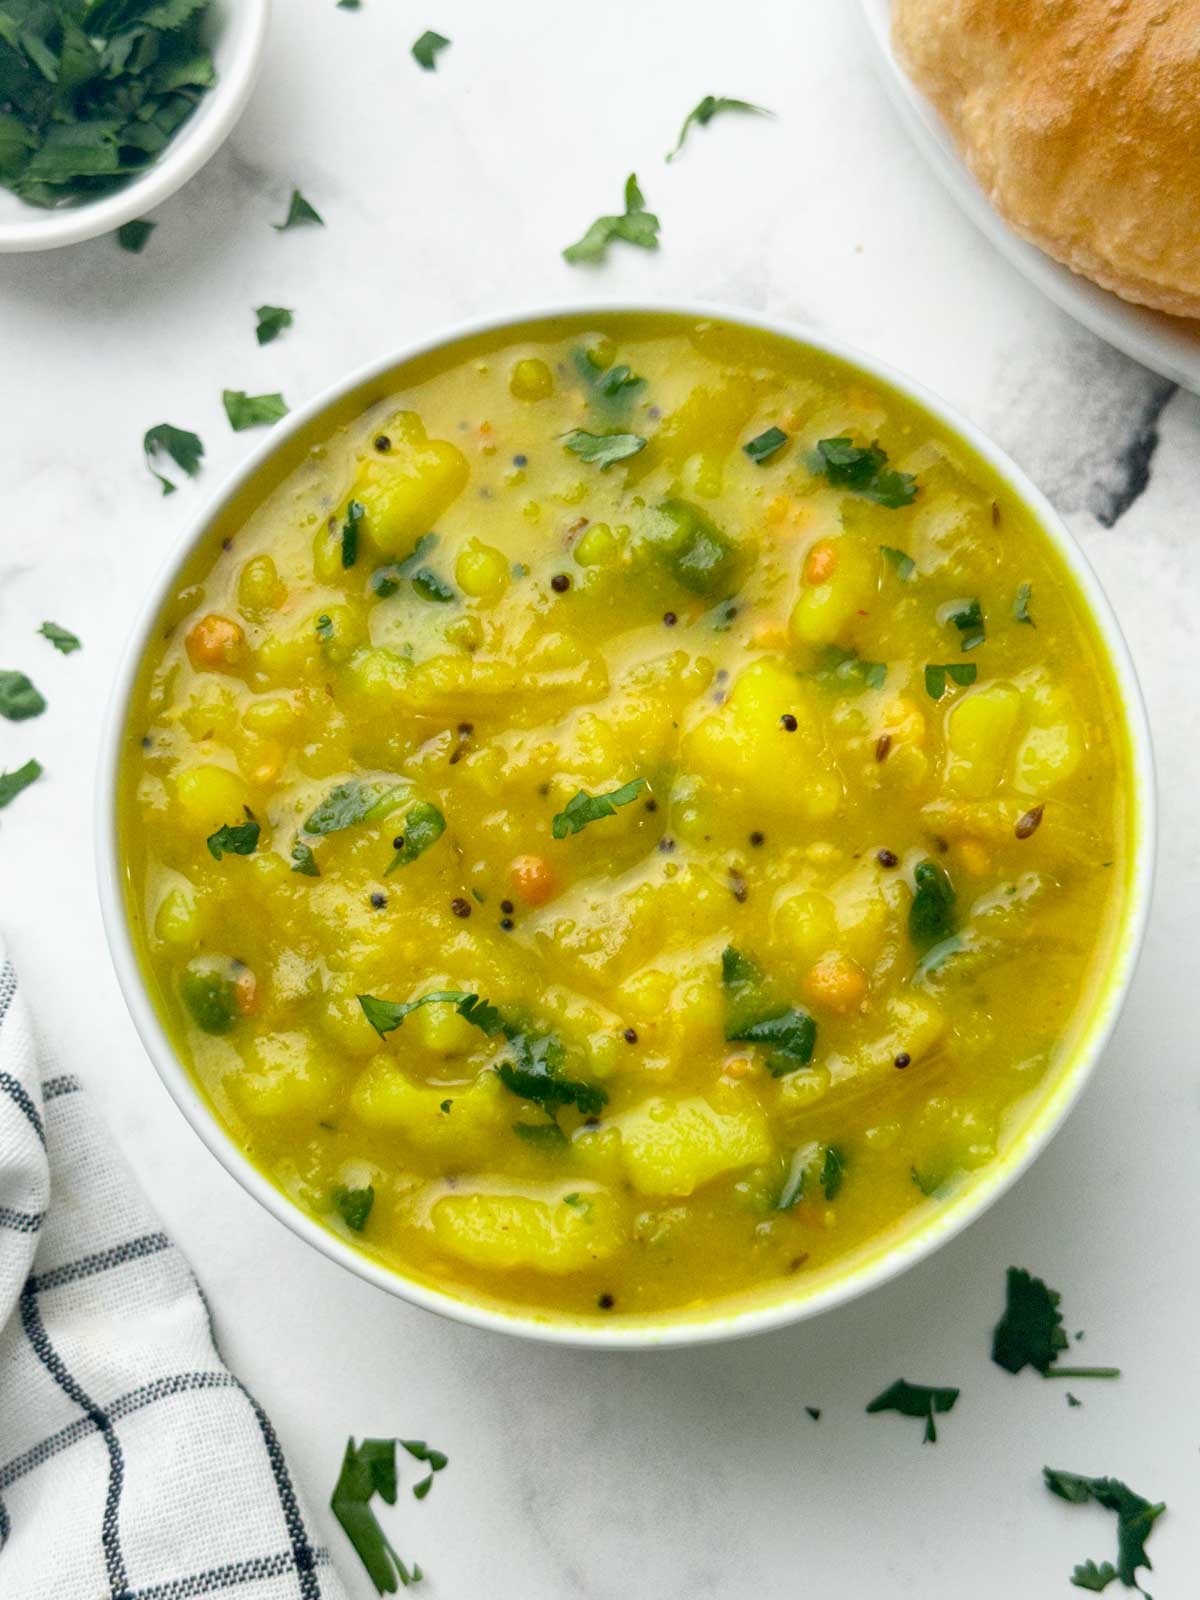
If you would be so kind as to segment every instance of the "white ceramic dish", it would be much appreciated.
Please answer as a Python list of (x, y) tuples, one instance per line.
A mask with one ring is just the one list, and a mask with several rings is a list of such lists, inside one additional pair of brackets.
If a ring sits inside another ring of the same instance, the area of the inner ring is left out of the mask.
[[(276, 427), (226, 483), (186, 534), (148, 595), (116, 680), (102, 737), (96, 797), (96, 843), (102, 913), (118, 978), (136, 1027), (163, 1081), (192, 1126), (227, 1170), (276, 1217), (328, 1257), (392, 1294), (470, 1325), (560, 1343), (613, 1350), (704, 1343), (774, 1329), (846, 1302), (914, 1265), (965, 1227), (1003, 1193), (1043, 1149), (1076, 1101), (1110, 1035), (1134, 972), (1149, 912), (1154, 856), (1154, 775), (1149, 730), (1132, 662), (1112, 610), (1082, 552), (1049, 503), (1012, 462), (969, 423), (917, 383), (825, 336), (759, 316), (710, 305), (645, 306), (589, 304), (494, 317), (463, 325), (390, 355), (351, 375)], [(714, 1314), (623, 1325), (495, 1309), (408, 1279), (356, 1251), (293, 1204), (259, 1172), (222, 1129), (177, 1055), (150, 999), (125, 915), (117, 832), (119, 763), (128, 708), (139, 664), (160, 611), (190, 553), (236, 496), (244, 494), (277, 451), (347, 396), (382, 379), (408, 361), (463, 338), (533, 320), (655, 310), (740, 323), (790, 338), (855, 364), (912, 399), (968, 442), (1028, 504), (1079, 587), (1105, 642), (1125, 708), (1131, 751), (1135, 839), (1125, 917), (1107, 989), (1073, 1060), (1047, 1089), (1041, 1106), (1003, 1157), (902, 1242), (802, 1296)]]
[(891, 0), (859, 0), (884, 86), (914, 141), (966, 215), (1032, 284), (1092, 332), (1144, 365), (1192, 391), (1200, 393), (1200, 322), (1174, 317), (1127, 301), (1078, 275), (1020, 237), (994, 209), (960, 155), (940, 117), (903, 71), (891, 48)]
[(270, 0), (214, 0), (211, 13), (212, 47), (218, 82), (208, 91), (156, 162), (113, 193), (59, 208), (45, 209), (31, 205), (0, 187), (0, 253), (45, 250), (83, 241), (113, 231), (126, 222), (142, 217), (176, 191), (206, 163), (229, 135), (249, 100), (263, 56), (270, 13)]

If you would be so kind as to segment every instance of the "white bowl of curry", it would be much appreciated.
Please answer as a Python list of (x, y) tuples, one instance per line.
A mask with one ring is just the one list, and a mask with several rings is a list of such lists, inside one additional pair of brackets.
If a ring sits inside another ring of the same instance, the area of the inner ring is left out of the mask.
[(1113, 614), (1082, 554), (1046, 500), (997, 449), (920, 387), (821, 335), (718, 308), (586, 308), (474, 324), (375, 363), (279, 426), (207, 509), (150, 595), (117, 683), (102, 759), (98, 819), (104, 915), (122, 988), (152, 1060), (186, 1116), (225, 1167), (280, 1219), (330, 1257), (408, 1301), (480, 1326), (587, 1346), (694, 1343), (772, 1328), (845, 1301), (919, 1260), (984, 1210), (1049, 1141), (1099, 1058), (1129, 986), (1149, 907), (1155, 813), (1150, 738), (1133, 668)]

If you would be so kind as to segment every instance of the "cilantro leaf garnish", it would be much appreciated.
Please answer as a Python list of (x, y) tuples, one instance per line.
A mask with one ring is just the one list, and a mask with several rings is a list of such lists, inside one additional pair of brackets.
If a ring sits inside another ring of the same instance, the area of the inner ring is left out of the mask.
[(331, 617), (326, 613), (322, 613), (317, 616), (314, 630), (323, 643), (333, 638), (334, 626)]
[(120, 248), (130, 253), (141, 253), (149, 239), (157, 224), (146, 220), (135, 220), (121, 225), (117, 230), (118, 243)]
[(893, 567), (900, 581), (907, 582), (912, 581), (918, 574), (916, 563), (906, 552), (898, 548), (885, 545), (880, 545), (880, 552)]
[(427, 30), (416, 40), (411, 49), (412, 56), (425, 71), (436, 71), (436, 56), (452, 43), (449, 39), (433, 31)]
[(43, 769), (37, 760), (31, 759), (22, 766), (12, 771), (0, 771), (0, 809), (7, 807), (22, 791), (33, 783), (42, 775)]
[(1006, 1277), (1006, 1309), (993, 1334), (992, 1359), (1012, 1374), (1018, 1373), (1027, 1365), (1034, 1367), (1043, 1377), (1080, 1378), (1090, 1377), (1115, 1378), (1120, 1376), (1119, 1369), (1110, 1367), (1060, 1368), (1056, 1366), (1058, 1356), (1069, 1344), (1060, 1310), (1061, 1295), (1024, 1269), (1009, 1267)]
[(264, 305), (256, 308), (257, 323), (255, 332), (257, 341), (260, 346), (273, 342), (283, 331), (293, 325), (294, 315), (290, 309), (269, 305)]
[(503, 1032), (506, 1026), (497, 1007), (484, 1000), (477, 994), (460, 991), (435, 991), (422, 996), (411, 1002), (395, 1002), (368, 995), (358, 995), (357, 999), (369, 1023), (381, 1037), (401, 1026), (406, 1017), (419, 1008), (432, 1003), (448, 1003), (453, 1005), (460, 1016), (491, 1037)]
[[(1047, 1467), (1043, 1469), (1046, 1486), (1054, 1494), (1072, 1504), (1082, 1504), (1091, 1501), (1116, 1513), (1118, 1521), (1118, 1540), (1117, 1575), (1126, 1587), (1138, 1587), (1137, 1568), (1144, 1566), (1149, 1570), (1153, 1567), (1144, 1547), (1157, 1520), (1167, 1510), (1164, 1502), (1153, 1504), (1120, 1481), (1109, 1477), (1093, 1478)], [(1090, 1562), (1083, 1568), (1075, 1568), (1090, 1577), (1094, 1563)], [(1097, 1576), (1104, 1570), (1096, 1569)]]
[(948, 875), (932, 861), (924, 860), (914, 867), (914, 892), (909, 912), (908, 930), (912, 944), (922, 953), (955, 933), (954, 910), (956, 895)]
[(1018, 587), (1013, 604), (1013, 617), (1016, 622), (1032, 626), (1036, 626), (1029, 609), (1032, 593), (1032, 584), (1023, 581)]
[(164, 496), (174, 492), (177, 485), (157, 471), (154, 464), (155, 458), (161, 453), (167, 455), (188, 477), (195, 477), (205, 452), (201, 439), (194, 433), (163, 423), (150, 428), (144, 435), (143, 446), (148, 468), (160, 484)]
[[(49, 207), (109, 193), (131, 174), (144, 170), (161, 154), (215, 79), (215, 68), (204, 39), (210, 24), (208, 0), (90, 0), (4, 1), (0, 20), (0, 183), (30, 204)], [(141, 222), (119, 240), (124, 248), (136, 249), (152, 225)]]
[(45, 621), (36, 632), (49, 641), (61, 654), (68, 655), (82, 648), (81, 641), (77, 636), (53, 622)]
[(832, 1201), (840, 1191), (847, 1163), (845, 1154), (839, 1146), (829, 1145), (826, 1149), (820, 1175), (821, 1186), (827, 1201)]
[(837, 688), (855, 692), (883, 687), (887, 676), (887, 663), (863, 660), (854, 652), (838, 646), (827, 646), (822, 654), (812, 675), (819, 681)]
[(556, 1073), (563, 1050), (554, 1037), (518, 1033), (510, 1038), (516, 1057), (515, 1061), (502, 1061), (497, 1070), (501, 1082), (514, 1094), (540, 1106), (552, 1116), (562, 1107), (575, 1106), (583, 1116), (597, 1115), (608, 1101), (607, 1092), (600, 1086), (560, 1076)]
[(441, 836), (445, 829), (445, 818), (437, 807), (427, 802), (417, 802), (411, 807), (404, 820), (403, 841), (386, 870), (386, 875), (398, 868), (411, 864)]
[(577, 834), (591, 823), (615, 815), (616, 808), (630, 804), (647, 786), (646, 778), (638, 777), (616, 789), (600, 795), (593, 796), (580, 789), (562, 811), (552, 818), (552, 836), (561, 841), (570, 834)]
[(320, 871), (311, 847), (302, 840), (298, 840), (293, 844), (291, 852), (292, 864), (291, 870), (305, 876), (314, 877), (321, 877)]
[(402, 1440), (397, 1441), (415, 1459), (430, 1466), (432, 1472), (436, 1473), (442, 1471), (448, 1464), (448, 1457), (443, 1453), (430, 1447), (422, 1440)]
[(727, 946), (722, 954), (722, 982), (727, 992), (729, 1004), (725, 1033), (726, 1041), (759, 1044), (769, 1049), (766, 1065), (773, 1077), (784, 1076), (811, 1062), (817, 1035), (816, 1021), (802, 1008), (770, 1003), (765, 995), (763, 974), (755, 962), (733, 946)]
[(742, 447), (744, 452), (755, 464), (762, 465), (776, 454), (788, 441), (789, 435), (776, 426), (772, 426), (749, 441)]
[(364, 1187), (346, 1187), (340, 1186), (334, 1190), (333, 1200), (337, 1210), (350, 1229), (356, 1232), (362, 1232), (370, 1215), (376, 1195), (372, 1184)]
[(324, 220), (298, 189), (294, 188), (291, 195), (287, 215), (282, 223), (271, 225), (277, 231), (284, 231), (300, 225), (315, 225), (324, 226)]
[(959, 1396), (959, 1389), (950, 1387), (929, 1387), (912, 1384), (902, 1379), (897, 1381), (868, 1404), (866, 1410), (869, 1415), (889, 1411), (908, 1417), (925, 1419), (924, 1442), (937, 1442), (935, 1413), (949, 1413)]
[(388, 814), (407, 794), (407, 786), (354, 780), (336, 786), (314, 810), (304, 823), (304, 832), (313, 835), (324, 835), (339, 831), (367, 820), (376, 820)]
[(560, 1126), (556, 1122), (534, 1124), (518, 1122), (512, 1124), (512, 1131), (525, 1142), (544, 1150), (562, 1149), (567, 1143), (567, 1138)]
[(414, 573), (411, 579), (413, 590), (423, 599), (431, 603), (444, 604), (452, 602), (455, 598), (455, 591), (450, 585), (429, 567), (423, 567)]
[(964, 653), (985, 642), (986, 630), (981, 603), (976, 597), (951, 601), (942, 614), (944, 621), (954, 626), (961, 633), (960, 646)]
[(358, 557), (360, 524), (365, 515), (365, 508), (360, 501), (351, 499), (347, 506), (346, 517), (341, 534), (341, 564), (344, 569), (351, 569), (355, 564)]
[(646, 380), (634, 374), (628, 364), (620, 364), (602, 372), (594, 381), (595, 388), (599, 394), (607, 398), (615, 398), (622, 395), (627, 391), (643, 385)]
[(400, 560), (375, 569), (367, 583), (371, 592), (381, 598), (388, 598), (398, 591), (401, 579), (409, 575), (437, 544), (437, 534), (427, 533), (419, 538), (408, 555)]
[(603, 470), (615, 463), (639, 453), (646, 445), (646, 439), (633, 433), (594, 434), (578, 428), (564, 437), (565, 448), (578, 456), (585, 462), (597, 464)]
[(590, 226), (582, 238), (562, 251), (564, 258), (571, 263), (598, 261), (604, 259), (609, 243), (623, 241), (644, 249), (657, 249), (660, 224), (657, 215), (647, 211), (635, 174), (630, 174), (624, 190), (625, 208), (624, 214), (601, 216)]
[(220, 861), (224, 854), (249, 855), (256, 850), (260, 834), (260, 826), (257, 821), (249, 820), (239, 824), (225, 824), (206, 838), (207, 847), (215, 860)]
[(225, 389), (222, 396), (223, 405), (232, 428), (238, 433), (253, 427), (273, 424), (288, 414), (288, 407), (280, 393), (251, 396), (245, 392)]
[(916, 478), (910, 474), (898, 472), (887, 467), (887, 453), (876, 441), (867, 447), (856, 446), (849, 437), (820, 439), (817, 443), (818, 469), (823, 471), (831, 485), (846, 488), (886, 508), (897, 509), (910, 505), (916, 497), (918, 489)]
[(1074, 1568), (1070, 1581), (1074, 1586), (1095, 1593), (1102, 1592), (1117, 1576), (1116, 1568), (1107, 1560), (1098, 1566), (1090, 1559), (1084, 1563), (1078, 1565)]
[(47, 702), (25, 673), (13, 670), (0, 670), (0, 715), (11, 721), (22, 721), (38, 716), (45, 711)]
[(740, 99), (705, 95), (688, 114), (683, 123), (676, 146), (666, 155), (667, 162), (671, 162), (681, 151), (692, 126), (705, 127), (719, 114), (727, 112), (738, 112), (773, 118), (775, 113), (761, 106)]
[(975, 682), (978, 674), (977, 664), (973, 663), (959, 663), (927, 664), (924, 669), (924, 683), (927, 694), (936, 702), (946, 694), (947, 680), (960, 687), (967, 687)]
[(379, 1594), (396, 1593), (398, 1583), (406, 1588), (420, 1581), (422, 1574), (419, 1566), (406, 1567), (379, 1525), (370, 1504), (376, 1493), (389, 1505), (395, 1504), (397, 1494), (396, 1443), (394, 1439), (365, 1439), (359, 1447), (352, 1436), (348, 1441), (340, 1473), (331, 1498), (331, 1509), (348, 1537)]

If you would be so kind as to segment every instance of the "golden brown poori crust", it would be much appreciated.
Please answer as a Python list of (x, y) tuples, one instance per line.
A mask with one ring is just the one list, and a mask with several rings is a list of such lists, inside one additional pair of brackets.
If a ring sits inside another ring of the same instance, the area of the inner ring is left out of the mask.
[(896, 54), (910, 76), (938, 109), (990, 201), (1017, 231), (1075, 271), (1130, 300), (1183, 316), (1200, 317), (1200, 0), (893, 0), (893, 35)]

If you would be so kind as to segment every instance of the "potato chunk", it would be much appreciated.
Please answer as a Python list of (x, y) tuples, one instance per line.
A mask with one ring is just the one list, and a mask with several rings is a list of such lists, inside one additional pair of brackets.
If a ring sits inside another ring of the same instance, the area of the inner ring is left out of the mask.
[(461, 493), (469, 478), (469, 464), (459, 448), (447, 441), (427, 438), (421, 419), (409, 411), (393, 419), (386, 428), (392, 447), (385, 456), (373, 456), (361, 465), (350, 498), (359, 501), (366, 511), (365, 528), (374, 545), (384, 554), (406, 555), (417, 538), (431, 527)]
[(299, 1031), (261, 1035), (245, 1051), (246, 1068), (228, 1075), (225, 1084), (243, 1112), (250, 1117), (269, 1120), (318, 1115), (333, 1104), (337, 1080), (328, 1066), (317, 1059), (309, 1036)]
[(351, 1111), (371, 1129), (407, 1138), (418, 1150), (468, 1165), (483, 1155), (511, 1117), (500, 1101), (505, 1092), (493, 1072), (484, 1072), (469, 1088), (421, 1087), (410, 1080), (386, 1055), (379, 1055), (368, 1065), (355, 1082), (351, 1097)]
[(1009, 683), (997, 682), (971, 692), (954, 705), (947, 719), (947, 757), (945, 775), (947, 786), (967, 798), (980, 799), (990, 794), (999, 784), (1007, 762), (1008, 747), (1020, 713), (1021, 699), (1019, 691)]
[(552, 1274), (565, 1274), (581, 1271), (612, 1256), (625, 1240), (619, 1207), (607, 1192), (596, 1190), (573, 1196), (574, 1204), (565, 1199), (543, 1200), (524, 1195), (481, 1193), (448, 1195), (436, 1202), (431, 1212), (434, 1231), (442, 1248), (478, 1267), (497, 1270), (527, 1269)]
[(701, 1096), (672, 1102), (655, 1097), (619, 1118), (626, 1170), (633, 1184), (641, 1193), (652, 1196), (685, 1196), (724, 1173), (767, 1160), (773, 1151), (764, 1117), (751, 1108), (723, 1114)]
[(810, 565), (806, 563), (804, 585), (791, 615), (790, 628), (793, 637), (798, 643), (814, 647), (849, 644), (857, 618), (869, 609), (877, 593), (877, 562), (846, 535), (834, 540), (825, 540), (821, 559), (812, 566), (813, 581), (809, 581)]
[(725, 704), (711, 712), (688, 733), (683, 744), (683, 759), (688, 769), (717, 781), (754, 807), (818, 821), (835, 815), (842, 805), (842, 783), (827, 754), (811, 690), (781, 660), (766, 658), (741, 671)]

